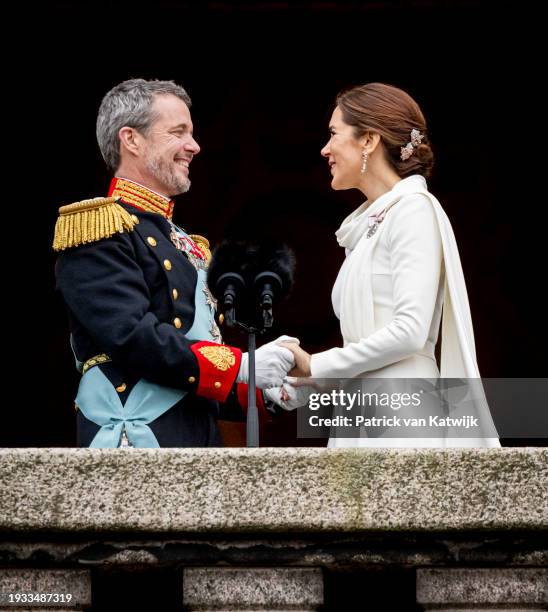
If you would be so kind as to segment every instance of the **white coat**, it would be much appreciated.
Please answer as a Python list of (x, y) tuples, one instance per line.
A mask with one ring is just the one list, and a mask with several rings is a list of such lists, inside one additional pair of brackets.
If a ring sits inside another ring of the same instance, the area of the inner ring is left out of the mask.
[[(366, 202), (345, 219), (337, 233), (339, 244), (345, 248), (347, 256), (335, 283), (332, 296), (334, 310), (341, 322), (343, 346), (312, 355), (311, 372), (313, 378), (438, 378), (479, 378), (471, 316), (464, 277), (454, 234), (446, 214), (437, 199), (428, 192), (425, 179), (417, 174), (404, 179), (370, 205)], [(498, 438), (338, 438), (332, 437), (328, 446), (405, 447), (499, 447)], [(495, 430), (485, 397), (475, 407), (476, 414)], [(436, 362), (434, 352), (442, 320), (441, 373)], [(374, 233), (370, 232), (372, 217), (390, 207)]]

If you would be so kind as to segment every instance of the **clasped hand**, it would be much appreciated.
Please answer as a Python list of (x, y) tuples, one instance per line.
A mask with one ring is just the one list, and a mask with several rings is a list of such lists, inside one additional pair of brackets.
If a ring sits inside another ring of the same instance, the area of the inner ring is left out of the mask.
[(289, 341), (284, 341), (279, 344), (288, 350), (290, 350), (295, 360), (295, 367), (289, 372), (289, 376), (286, 376), (282, 385), (271, 388), (265, 391), (266, 398), (287, 410), (291, 410), (304, 405), (308, 400), (309, 395), (312, 390), (312, 386), (310, 386), (311, 366), (311, 358), (310, 354), (303, 350), (298, 343), (293, 343)]
[[(256, 386), (261, 389), (267, 389), (275, 387), (281, 387), (284, 379), (288, 373), (298, 369), (293, 351), (290, 347), (295, 347), (299, 348), (299, 339), (284, 335), (273, 341), (262, 346), (255, 351), (255, 366)], [(249, 357), (248, 353), (243, 353), (238, 375), (237, 382), (242, 383), (248, 383), (249, 379)]]
[(295, 367), (289, 372), (289, 376), (302, 378), (303, 377), (311, 377), (311, 356), (299, 346), (299, 342), (295, 343), (287, 340), (280, 342), (280, 346), (284, 347), (292, 352), (295, 362)]

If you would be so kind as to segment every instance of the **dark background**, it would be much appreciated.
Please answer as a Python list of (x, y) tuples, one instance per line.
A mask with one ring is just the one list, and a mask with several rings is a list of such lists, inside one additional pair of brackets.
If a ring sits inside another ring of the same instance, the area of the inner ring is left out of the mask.
[[(18, 202), (25, 202), (24, 242), (31, 245), (32, 263), (23, 265), (15, 254), (6, 267), (17, 277), (16, 340), (6, 348), (21, 399), (5, 415), (1, 443), (6, 446), (72, 446), (75, 441), (73, 401), (78, 381), (69, 346), (64, 306), (54, 290), (52, 239), (58, 206), (106, 193), (109, 179), (95, 140), (95, 117), (103, 94), (120, 81), (134, 77), (172, 79), (183, 85), (191, 95), (195, 136), (203, 150), (191, 166), (192, 190), (178, 199), (173, 220), (192, 233), (206, 235), (213, 246), (224, 238), (281, 238), (295, 250), (298, 268), (294, 292), (278, 313), (276, 333), (296, 334), (310, 353), (340, 344), (339, 325), (331, 310), (330, 292), (344, 255), (333, 235), (343, 218), (364, 200), (359, 192), (332, 192), (328, 167), (319, 152), (328, 137), (327, 126), (336, 93), (344, 87), (376, 80), (406, 89), (420, 104), (427, 119), (437, 165), (428, 186), (442, 203), (453, 224), (466, 278), (475, 329), (479, 366), (483, 377), (539, 377), (546, 374), (543, 282), (532, 277), (545, 260), (540, 212), (544, 205), (542, 193), (531, 199), (524, 194), (543, 178), (535, 169), (531, 144), (542, 145), (541, 41), (534, 29), (538, 19), (526, 2), (436, 2), (182, 3), (153, 4), (95, 3), (83, 6), (51, 4), (21, 20), (26, 59), (23, 65), (17, 46), (8, 59), (25, 79), (25, 89), (17, 90), (14, 119), (24, 149), (8, 179), (16, 185)], [(263, 444), (307, 445), (296, 437), (293, 417), (289, 415), (264, 434)], [(228, 333), (224, 340), (243, 346), (244, 337)]]

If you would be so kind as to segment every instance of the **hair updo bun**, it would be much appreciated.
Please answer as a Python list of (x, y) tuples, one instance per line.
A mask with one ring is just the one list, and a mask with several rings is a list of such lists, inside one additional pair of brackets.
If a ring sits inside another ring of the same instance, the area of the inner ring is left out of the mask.
[[(419, 106), (411, 96), (397, 87), (380, 83), (370, 83), (341, 92), (337, 97), (336, 103), (341, 110), (344, 122), (354, 127), (354, 134), (357, 139), (369, 131), (380, 134), (387, 160), (401, 178), (416, 174), (420, 174), (426, 178), (430, 177), (434, 162), (434, 155), (430, 145), (424, 116)], [(411, 133), (414, 129), (419, 131), (422, 137), (421, 143), (414, 146), (412, 153), (407, 159), (402, 159), (401, 150), (411, 142)]]
[(421, 174), (427, 178), (431, 175), (431, 173), (434, 163), (434, 154), (429, 144), (423, 142), (417, 147), (415, 151), (415, 155), (417, 159), (421, 166), (421, 170), (417, 170), (416, 174)]

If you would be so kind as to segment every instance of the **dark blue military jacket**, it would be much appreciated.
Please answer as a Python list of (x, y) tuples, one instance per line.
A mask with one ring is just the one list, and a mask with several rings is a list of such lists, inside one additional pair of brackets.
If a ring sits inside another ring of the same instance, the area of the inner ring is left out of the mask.
[[(197, 354), (192, 348), (196, 341), (185, 337), (194, 320), (197, 271), (184, 253), (176, 249), (170, 237), (172, 229), (169, 222), (160, 214), (145, 212), (126, 204), (120, 204), (138, 220), (133, 230), (115, 234), (111, 237), (63, 251), (59, 256), (56, 265), (56, 282), (69, 311), (72, 346), (77, 361), (84, 362), (98, 355), (107, 355), (110, 361), (97, 365), (116, 389), (123, 404), (136, 383), (142, 378), (156, 384), (187, 391), (188, 395), (149, 425), (161, 447), (219, 446), (221, 442), (216, 422), (220, 415), (218, 402), (197, 394), (203, 372)], [(235, 374), (225, 375), (219, 371), (221, 381), (214, 384), (232, 387), (226, 395), (223, 418), (244, 419), (233, 385)], [(77, 433), (79, 446), (89, 446), (100, 427), (78, 411)]]

